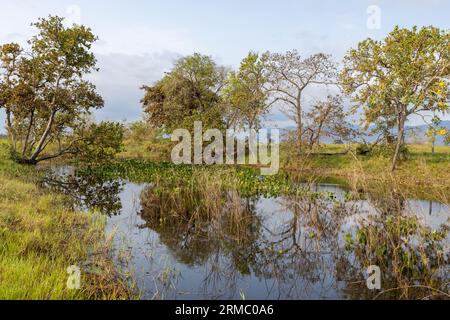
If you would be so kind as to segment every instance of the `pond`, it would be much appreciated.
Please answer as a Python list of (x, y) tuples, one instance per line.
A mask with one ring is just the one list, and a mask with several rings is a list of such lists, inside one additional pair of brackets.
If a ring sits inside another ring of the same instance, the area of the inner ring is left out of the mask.
[[(270, 197), (262, 196), (244, 197), (234, 190), (219, 192), (210, 186), (207, 195), (178, 187), (168, 190), (157, 183), (134, 183), (121, 179), (100, 179), (93, 176), (76, 174), (71, 167), (58, 167), (44, 180), (44, 184), (70, 196), (78, 208), (100, 210), (108, 216), (107, 231), (114, 234), (115, 263), (123, 270), (131, 274), (144, 299), (347, 299), (448, 298), (449, 288), (450, 207), (437, 202), (394, 197), (387, 199), (373, 199), (369, 195), (350, 197), (347, 189), (338, 185), (326, 184), (301, 185), (308, 193), (297, 195)], [(382, 272), (382, 290), (369, 290), (366, 285), (367, 266), (372, 264), (379, 265)]]

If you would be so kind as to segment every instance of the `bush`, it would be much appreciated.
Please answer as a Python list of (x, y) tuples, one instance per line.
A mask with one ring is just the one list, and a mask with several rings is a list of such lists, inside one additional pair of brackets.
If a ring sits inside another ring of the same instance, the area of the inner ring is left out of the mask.
[(372, 149), (368, 144), (359, 144), (356, 148), (356, 153), (359, 155), (366, 155), (370, 153), (371, 153)]
[[(385, 157), (392, 157), (394, 153), (396, 148), (395, 144), (382, 144), (373, 146), (368, 144), (359, 144), (356, 148), (356, 153), (359, 155), (369, 155)], [(399, 160), (407, 160), (411, 154), (407, 145), (403, 145), (400, 149), (399, 156)]]

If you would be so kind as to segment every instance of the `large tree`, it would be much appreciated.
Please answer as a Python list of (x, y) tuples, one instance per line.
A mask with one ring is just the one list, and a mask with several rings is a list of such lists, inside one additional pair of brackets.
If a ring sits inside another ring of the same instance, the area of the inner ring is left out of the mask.
[(270, 106), (267, 102), (268, 95), (264, 87), (267, 81), (265, 74), (265, 66), (258, 53), (250, 52), (247, 57), (242, 60), (239, 70), (230, 72), (227, 79), (226, 84), (222, 92), (226, 125), (228, 127), (242, 127), (252, 129), (257, 129), (260, 127), (261, 116), (267, 113)]
[(81, 154), (81, 148), (91, 146), (91, 150), (102, 141), (99, 133), (108, 133), (108, 141), (112, 142), (112, 146), (102, 145), (95, 152), (105, 151), (109, 155), (112, 150), (117, 151), (120, 145), (121, 126), (111, 123), (94, 124), (88, 122), (90, 110), (103, 107), (103, 100), (93, 84), (84, 79), (85, 75), (97, 70), (95, 57), (90, 48), (97, 39), (88, 27), (76, 25), (65, 28), (63, 18), (50, 16), (33, 24), (39, 30), (38, 34), (29, 40), (29, 51), (25, 51), (17, 44), (7, 44), (0, 46), (1, 63), (0, 76), (0, 108), (5, 109), (7, 131), (12, 143), (13, 156), (21, 163), (35, 164), (42, 161), (68, 154)]
[(215, 63), (211, 57), (196, 53), (192, 55), (182, 58), (178, 60), (172, 70), (153, 86), (144, 86), (145, 95), (142, 101), (145, 113), (150, 124), (155, 127), (167, 130), (171, 130), (179, 128), (192, 128), (194, 121), (202, 121), (205, 127), (220, 128), (223, 126), (223, 120), (219, 104), (220, 98), (219, 92), (223, 87), (226, 75), (226, 70)]
[(395, 170), (400, 151), (405, 142), (405, 125), (409, 117), (414, 114), (422, 116), (427, 112), (447, 112), (450, 94), (449, 82), (450, 70), (450, 33), (434, 27), (403, 29), (397, 27), (382, 41), (368, 39), (360, 43), (356, 49), (351, 49), (344, 59), (344, 69), (341, 75), (342, 84), (346, 92), (352, 95), (356, 108), (362, 108), (365, 116), (364, 120), (367, 125), (378, 122), (395, 123), (396, 127), (397, 140), (392, 162), (392, 170)]
[(280, 101), (285, 104), (288, 113), (297, 125), (297, 141), (301, 147), (304, 133), (305, 133), (303, 115), (304, 115), (303, 100), (305, 90), (311, 86), (316, 85), (325, 85), (335, 83), (336, 67), (332, 61), (330, 56), (320, 53), (303, 59), (295, 49), (284, 54), (266, 52), (263, 56), (263, 59), (267, 73), (266, 75), (268, 82), (266, 88), (269, 94), (273, 97), (274, 101)]

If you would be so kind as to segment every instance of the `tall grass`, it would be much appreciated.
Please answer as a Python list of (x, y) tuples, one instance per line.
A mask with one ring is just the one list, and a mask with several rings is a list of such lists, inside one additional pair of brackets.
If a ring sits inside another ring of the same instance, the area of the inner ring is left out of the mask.
[[(104, 234), (106, 218), (95, 212), (85, 213), (75, 212), (70, 209), (64, 196), (41, 190), (34, 182), (39, 175), (34, 168), (16, 164), (7, 158), (8, 151), (6, 143), (1, 143), (0, 148), (0, 299), (123, 299), (133, 296), (126, 281), (116, 271), (109, 257), (110, 244)], [(68, 277), (67, 268), (74, 265), (81, 269), (81, 290), (70, 290), (67, 286)]]

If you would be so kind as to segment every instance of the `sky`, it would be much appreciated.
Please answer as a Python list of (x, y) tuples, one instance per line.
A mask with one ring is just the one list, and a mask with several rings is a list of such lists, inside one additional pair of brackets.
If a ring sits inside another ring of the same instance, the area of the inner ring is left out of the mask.
[[(68, 23), (80, 23), (90, 27), (99, 38), (93, 49), (98, 59), (99, 72), (90, 76), (90, 80), (94, 83), (105, 100), (105, 107), (95, 113), (96, 120), (136, 121), (142, 116), (140, 101), (143, 95), (142, 85), (150, 85), (162, 77), (179, 57), (197, 52), (212, 56), (219, 64), (236, 68), (249, 51), (266, 52), (282, 52), (296, 48), (304, 57), (319, 52), (329, 53), (339, 63), (346, 51), (368, 37), (382, 39), (397, 25), (404, 27), (433, 25), (445, 29), (450, 29), (450, 0), (407, 0), (387, 1), (377, 0), (306, 1), (280, 0), (276, 1), (254, 0), (208, 0), (130, 0), (126, 1), (102, 0), (89, 1), (79, 0), (0, 0), (0, 43), (17, 42), (23, 45), (37, 31), (29, 25), (40, 17), (58, 15), (66, 17)], [(269, 126), (287, 127), (292, 124), (279, 108), (274, 108), (268, 118)], [(305, 98), (305, 105), (327, 94), (326, 89), (314, 88)], [(4, 114), (0, 112), (0, 133), (4, 131)], [(423, 124), (421, 119), (413, 118), (410, 125)]]

